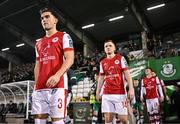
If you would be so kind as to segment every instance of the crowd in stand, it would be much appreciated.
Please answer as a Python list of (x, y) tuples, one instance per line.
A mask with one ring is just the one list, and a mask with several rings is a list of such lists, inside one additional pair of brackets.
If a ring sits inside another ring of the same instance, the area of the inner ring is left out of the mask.
[[(1, 71), (0, 82), (3, 83), (20, 81), (25, 80), (32, 80), (34, 79), (33, 75), (34, 63), (29, 63), (27, 64), (17, 65), (13, 67), (12, 67), (11, 71), (5, 70), (6, 71)], [(87, 76), (93, 77), (96, 70), (97, 71), (99, 68), (99, 62), (105, 55), (104, 51), (100, 51), (96, 50), (91, 56), (86, 56), (85, 58), (81, 52), (77, 52), (75, 56), (75, 60), (72, 69), (77, 70), (81, 68), (82, 67), (87, 67)], [(144, 56), (160, 58), (176, 56), (180, 55), (180, 47), (179, 50), (176, 46), (176, 48), (170, 43), (166, 44), (167, 47), (162, 47), (162, 46), (158, 41), (158, 45), (155, 41), (149, 40), (147, 44), (148, 52), (144, 53)], [(139, 45), (136, 44), (130, 41), (127, 44), (122, 47), (123, 46), (118, 46), (117, 52), (121, 53), (123, 56), (128, 57), (128, 60), (133, 60), (133, 56), (127, 54), (131, 51), (135, 51), (139, 49)]]
[(26, 64), (25, 64), (13, 66), (11, 71), (5, 70), (1, 72), (1, 76), (0, 81), (2, 84), (5, 83), (14, 82), (26, 80), (32, 80), (34, 79), (33, 72), (34, 67), (34, 63), (28, 63)]
[[(28, 64), (17, 65), (12, 67), (11, 71), (5, 70), (1, 72), (0, 81), (2, 83), (14, 82), (26, 80), (34, 80), (34, 75), (33, 77), (34, 70), (33, 72), (34, 67), (34, 63), (26, 63)], [(87, 76), (89, 76), (93, 75), (94, 71), (97, 71), (99, 67), (99, 59), (103, 57), (105, 53), (97, 51), (90, 57), (91, 56), (85, 57), (81, 54), (83, 53), (78, 52), (76, 53), (75, 58), (75, 62), (72, 68), (72, 69), (77, 70), (81, 68), (82, 67), (87, 67), (85, 71), (87, 71)], [(81, 71), (83, 71), (82, 69)]]

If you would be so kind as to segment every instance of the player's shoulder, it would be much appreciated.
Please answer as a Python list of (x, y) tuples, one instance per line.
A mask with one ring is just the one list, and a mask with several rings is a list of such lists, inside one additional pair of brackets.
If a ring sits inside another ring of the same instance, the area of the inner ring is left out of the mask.
[(119, 53), (116, 53), (116, 56), (121, 57), (123, 56)]
[(123, 57), (120, 53), (117, 53), (116, 56), (116, 58), (120, 59), (124, 59), (124, 55)]
[(147, 80), (149, 79), (145, 76), (142, 80)]
[(151, 79), (154, 80), (158, 79), (158, 77), (156, 76), (152, 76)]
[(58, 34), (64, 36), (68, 36), (69, 34), (67, 32), (63, 31), (58, 31)]
[(43, 38), (40, 38), (36, 39), (36, 42), (38, 42), (42, 41)]
[(43, 38), (38, 38), (40, 39), (36, 39), (36, 45), (38, 45), (42, 42)]
[(104, 62), (108, 59), (104, 56), (100, 58), (100, 62)]
[(66, 40), (70, 41), (68, 40), (72, 41), (72, 39), (70, 35), (66, 32), (60, 32), (59, 30), (58, 35), (59, 36), (63, 38), (63, 40), (67, 41)]

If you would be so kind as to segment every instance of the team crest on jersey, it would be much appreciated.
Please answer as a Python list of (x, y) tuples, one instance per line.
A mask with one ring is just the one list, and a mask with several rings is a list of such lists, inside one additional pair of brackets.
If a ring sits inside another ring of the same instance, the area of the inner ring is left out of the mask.
[(58, 37), (56, 37), (52, 39), (52, 43), (53, 41), (54, 43), (58, 41)]
[(113, 63), (118, 64), (120, 63), (119, 60), (114, 60), (116, 61)]
[(155, 81), (155, 79), (153, 78), (150, 80)]

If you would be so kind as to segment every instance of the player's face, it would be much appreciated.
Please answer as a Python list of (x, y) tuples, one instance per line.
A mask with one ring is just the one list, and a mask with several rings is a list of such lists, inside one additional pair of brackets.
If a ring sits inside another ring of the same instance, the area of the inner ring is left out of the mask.
[(104, 45), (104, 49), (106, 54), (111, 54), (115, 52), (115, 47), (114, 43), (110, 42), (106, 42)]
[(145, 74), (147, 75), (151, 74), (151, 70), (149, 69), (145, 69)]
[(49, 30), (55, 27), (56, 27), (57, 22), (57, 18), (54, 17), (51, 13), (52, 12), (45, 12), (41, 14), (41, 23), (44, 29), (48, 31)]
[(134, 86), (138, 86), (139, 82), (138, 80), (134, 80), (133, 84), (134, 82)]

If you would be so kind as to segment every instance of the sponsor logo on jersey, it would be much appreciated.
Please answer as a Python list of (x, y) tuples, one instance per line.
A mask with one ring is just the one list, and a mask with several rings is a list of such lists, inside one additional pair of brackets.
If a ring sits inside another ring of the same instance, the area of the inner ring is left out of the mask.
[(111, 74), (113, 73), (114, 69), (113, 65), (112, 67), (111, 65), (108, 70), (108, 73)]
[(50, 48), (50, 44), (48, 43), (49, 44), (45, 44), (43, 49), (42, 52), (43, 56), (48, 56), (48, 49)]
[(47, 45), (46, 43), (43, 47), (42, 51), (41, 51), (43, 56), (40, 58), (40, 62), (43, 62), (43, 64), (47, 64), (49, 60), (54, 60), (57, 58), (54, 56), (50, 56), (48, 52), (48, 49), (51, 47), (49, 43)]

